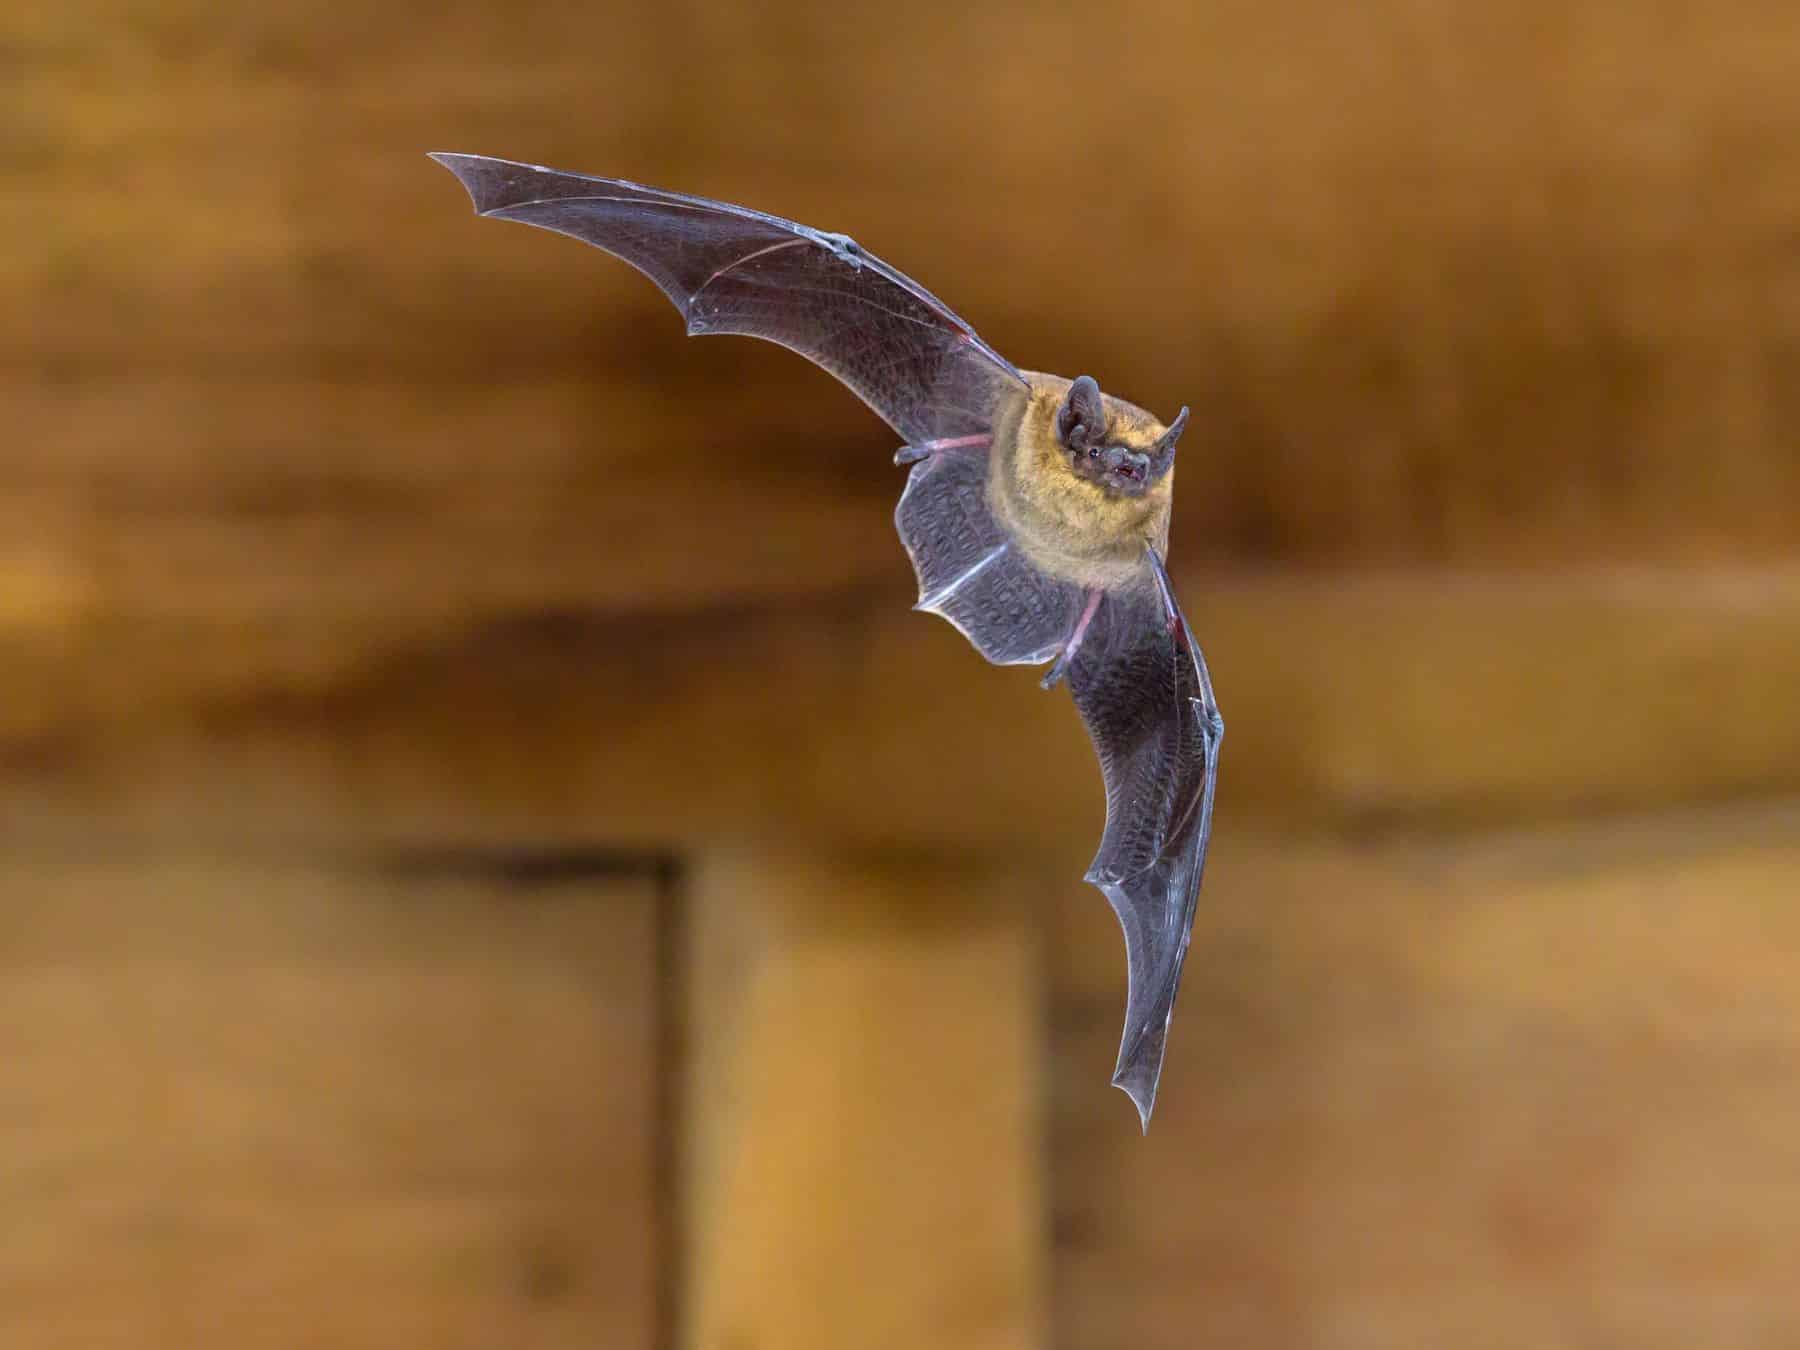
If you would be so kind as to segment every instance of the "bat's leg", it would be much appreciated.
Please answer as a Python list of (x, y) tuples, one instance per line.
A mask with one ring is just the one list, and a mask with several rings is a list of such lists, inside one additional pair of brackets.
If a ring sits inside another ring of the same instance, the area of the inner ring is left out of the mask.
[[(1211, 746), (1215, 749), (1224, 729), (1222, 716), (1218, 707), (1208, 666), (1198, 644), (1189, 644), (1192, 652), (1199, 689), (1197, 704), (1201, 711)], [(1178, 644), (1188, 643), (1186, 621), (1175, 598), (1164, 561), (1155, 548), (1147, 545), (1146, 550), (1162, 603), (1168, 630)]]
[(1041, 687), (1046, 690), (1052, 689), (1066, 676), (1068, 669), (1082, 642), (1105, 592), (1095, 588), (1089, 592), (1085, 607), (1070, 636), (1063, 646), (1050, 670), (1041, 680)]
[(894, 461), (897, 466), (904, 466), (916, 463), (940, 451), (956, 449), (986, 449), (992, 442), (991, 434), (982, 434), (932, 440), (913, 445), (904, 446), (896, 452)]

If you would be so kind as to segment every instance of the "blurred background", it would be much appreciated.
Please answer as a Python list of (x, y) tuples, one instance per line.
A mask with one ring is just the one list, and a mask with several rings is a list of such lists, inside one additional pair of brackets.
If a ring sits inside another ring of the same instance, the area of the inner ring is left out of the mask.
[[(293, 0), (72, 0), (0, 11), (0, 1345), (28, 1347), (1037, 1347), (1780, 1347), (1800, 1329), (1800, 323), (1800, 11), (1788, 0), (1216, 0), (1100, 6), (557, 3), (316, 6)], [(625, 266), (562, 238), (476, 219), (431, 149), (509, 156), (739, 201), (854, 236), (943, 296), (1020, 366), (1095, 377), (1165, 417), (1190, 403), (1171, 560), (1229, 723), (1208, 880), (1150, 1135), (1108, 1083), (1124, 1000), (1124, 953), (1111, 912), (1080, 879), (1103, 820), (1098, 772), (1068, 700), (981, 662), (946, 623), (912, 612), (889, 431), (825, 374), (765, 343), (689, 340), (658, 292)]]

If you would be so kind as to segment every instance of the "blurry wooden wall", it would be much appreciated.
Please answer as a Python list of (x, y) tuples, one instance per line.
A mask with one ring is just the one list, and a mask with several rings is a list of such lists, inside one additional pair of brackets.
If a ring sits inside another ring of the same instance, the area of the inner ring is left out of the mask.
[[(413, 850), (650, 851), (701, 868), (717, 850), (806, 846), (1001, 866), (1048, 915), (1051, 1280), (1018, 1262), (945, 1315), (989, 1329), (1053, 1287), (1060, 1345), (1778, 1344), (1795, 1249), (1794, 819), (1773, 805), (1800, 787), (1800, 11), (1780, 0), (1239, 4), (1088, 11), (79, 0), (0, 13), (0, 1007), (10, 1036), (0, 1338), (95, 1344), (74, 1262), (107, 1272), (114, 1343), (201, 1345), (204, 1287), (248, 1234), (244, 1277), (299, 1303), (378, 1267), (257, 1263), (255, 1234), (281, 1233), (323, 1204), (284, 1150), (310, 1083), (352, 1096), (390, 1071), (377, 1027), (410, 1044), (424, 1069), (396, 1098), (420, 1173), (360, 1135), (346, 1145), (345, 1239), (379, 1248), (390, 1307), (342, 1335), (651, 1336), (641, 1240), (657, 1201), (619, 1196), (649, 1132), (673, 1128), (643, 1080), (649, 900), (594, 880), (519, 947), (509, 905), (346, 862)], [(645, 282), (599, 254), (477, 220), (426, 149), (472, 150), (603, 172), (738, 200), (854, 235), (950, 300), (1020, 365), (1092, 374), (1137, 402), (1196, 412), (1185, 449), (1173, 558), (1230, 726), (1217, 858), (1177, 1022), (1164, 1109), (1149, 1140), (1105, 1084), (1124, 969), (1110, 918), (1077, 878), (1098, 833), (1089, 749), (1068, 707), (908, 612), (889, 433), (827, 378), (783, 352), (744, 342), (693, 342)], [(562, 1332), (526, 1330), (505, 1284), (553, 1230), (566, 1260), (615, 1284), (579, 1282)], [(498, 1199), (460, 1238), (434, 1219), (444, 1177), (474, 1177)], [(274, 1041), (322, 1037), (321, 1059), (265, 1062), (206, 1029), (239, 1018)], [(969, 1039), (1019, 1037), (1017, 982)], [(294, 1001), (239, 973), (245, 955), (290, 972)], [(388, 909), (448, 905), (455, 941)], [(502, 1029), (466, 1043), (453, 1029), (478, 1006)]]
[(393, 856), (323, 868), (308, 858), (227, 859), (175, 849), (122, 849), (101, 835), (80, 852), (18, 847), (0, 868), (0, 1154), (0, 1330), (7, 1345), (118, 1350), (149, 1346), (562, 1347), (651, 1344), (662, 1298), (663, 1155), (654, 1132), (659, 880), (653, 873), (579, 877), (523, 866), (444, 866), (455, 858)]

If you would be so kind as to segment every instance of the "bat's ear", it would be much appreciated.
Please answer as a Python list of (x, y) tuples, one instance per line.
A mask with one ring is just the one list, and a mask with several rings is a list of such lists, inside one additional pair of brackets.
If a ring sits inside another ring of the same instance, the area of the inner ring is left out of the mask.
[(1057, 431), (1059, 438), (1066, 447), (1078, 453), (1085, 451), (1102, 440), (1106, 431), (1106, 418), (1100, 388), (1091, 376), (1083, 375), (1073, 382), (1057, 414)]
[(1185, 405), (1153, 447), (1149, 455), (1149, 471), (1152, 478), (1159, 477), (1171, 467), (1177, 445), (1189, 417), (1189, 410)]

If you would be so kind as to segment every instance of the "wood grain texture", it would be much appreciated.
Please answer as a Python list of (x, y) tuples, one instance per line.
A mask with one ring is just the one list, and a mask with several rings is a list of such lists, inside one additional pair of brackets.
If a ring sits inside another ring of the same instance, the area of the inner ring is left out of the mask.
[[(1231, 733), (1221, 808), (1341, 822), (1429, 812), (1498, 819), (1793, 787), (1793, 562), (1800, 509), (1799, 298), (1787, 257), (1800, 179), (1774, 147), (1798, 130), (1783, 54), (1800, 50), (1795, 12), (1774, 0), (1663, 6), (1540, 0), (1500, 13), (1381, 0), (1348, 19), (1324, 6), (1114, 7), (1098, 39), (1075, 14), (925, 9), (872, 44), (840, 8), (802, 0), (753, 21), (706, 0), (579, 11), (547, 4), (348, 14), (268, 0), (219, 15), (194, 1), (90, 0), (0, 16), (0, 225), (23, 244), (0, 259), (0, 377), (10, 421), (0, 468), (0, 778), (69, 805), (208, 814), (246, 796), (283, 821), (388, 827), (588, 830), (596, 820), (658, 838), (793, 820), (874, 835), (869, 785), (890, 780), (918, 796), (921, 835), (995, 840), (1036, 806), (1005, 782), (1071, 783), (1045, 825), (1085, 833), (1091, 776), (1072, 718), (885, 617), (908, 595), (886, 431), (826, 376), (764, 343), (691, 342), (650, 285), (592, 249), (477, 219), (424, 149), (460, 145), (671, 183), (850, 230), (948, 297), (1016, 360), (1100, 380), (1153, 410), (1197, 409), (1182, 450), (1173, 558), (1216, 667)], [(954, 728), (994, 728), (958, 799), (935, 791), (910, 712), (925, 687)], [(1240, 580), (1272, 564), (1460, 568), (1414, 608), (1320, 567), (1315, 592)], [(1129, 78), (1128, 97), (1055, 99), (1097, 43)], [(1507, 567), (1537, 578), (1517, 593), (1465, 588), (1456, 576)], [(1003, 756), (1021, 736), (1046, 757), (1023, 776)], [(745, 746), (739, 767), (693, 768), (718, 744)], [(957, 99), (910, 98), (922, 69)]]
[[(747, 836), (1006, 852), (1024, 846), (1084, 866), (1099, 834), (1103, 806), (1091, 750), (1065, 696), (1041, 694), (1027, 673), (986, 667), (946, 623), (905, 610), (905, 593), (819, 606), (635, 618), (574, 612), (489, 624), (405, 643), (390, 629), (367, 636), (387, 656), (333, 670), (330, 643), (308, 644), (306, 632), (153, 624), (19, 643), (0, 681), (14, 688), (0, 830), (31, 837), (44, 809), (237, 838), (274, 835), (290, 842), (457, 837), (692, 847)], [(1350, 830), (1548, 820), (1800, 790), (1800, 590), (1791, 574), (1317, 580), (1267, 577), (1220, 580), (1180, 577), (1183, 604), (1208, 653), (1228, 727), (1218, 806), (1221, 831), (1256, 821)]]
[[(283, 0), (75, 0), (0, 11), (0, 849), (8, 854), (131, 837), (196, 847), (555, 842), (1028, 856), (1068, 897), (1056, 1074), (1060, 1323), (1066, 1345), (1779, 1345), (1792, 1252), (1794, 1007), (1772, 953), (1792, 947), (1790, 839), (1702, 838), (1676, 819), (1609, 846), (1257, 848), (1251, 830), (1518, 826), (1800, 791), (1800, 303), (1792, 225), (1800, 215), (1800, 11), (1788, 0), (1118, 4), (1101, 10), (923, 2), (869, 17), (826, 1), (324, 7)], [(391, 888), (260, 867), (173, 869), (73, 863), (0, 884), (0, 1156), (0, 1341), (39, 1345), (496, 1345), (627, 1344), (641, 1323), (643, 1116), (596, 1085), (646, 1074), (637, 1002), (614, 1003), (637, 939), (550, 902), (545, 929), (514, 933), (484, 892), (408, 907)], [(823, 373), (757, 343), (689, 343), (647, 282), (573, 243), (474, 220), (428, 149), (507, 154), (741, 201), (852, 234), (946, 298), (1020, 365), (1080, 374), (1164, 416), (1190, 403), (1172, 545), (1185, 605), (1212, 658), (1227, 721), (1218, 839), (1157, 1128), (1146, 1145), (1107, 1086), (1122, 966), (1110, 918), (1076, 876), (1100, 833), (1098, 778), (1072, 712), (916, 615), (892, 520), (892, 437)], [(968, 1280), (940, 1303), (921, 1264), (870, 1290), (884, 1336), (933, 1325), (1001, 1345), (1030, 1319), (1029, 1235), (978, 1196), (879, 1176), (847, 1139), (954, 1180), (997, 1116), (873, 1115), (854, 1093), (803, 1119), (782, 1112), (874, 1069), (893, 1091), (951, 1028), (1017, 1029), (975, 971), (1016, 971), (1011, 941), (952, 927), (890, 947), (796, 943), (750, 994), (754, 1109), (709, 1122), (782, 1147), (767, 1167), (706, 1172), (720, 1205), (781, 1244), (706, 1257), (707, 1327), (777, 1328), (780, 1260), (871, 1260), (924, 1230)]]
[[(855, 235), (944, 295), (1022, 366), (1081, 373), (1164, 415), (1193, 404), (1175, 551), (1211, 561), (1514, 564), (1603, 560), (1752, 561), (1792, 555), (1800, 494), (1800, 298), (1790, 252), (1800, 175), (1782, 151), (1800, 131), (1789, 89), (1800, 20), (1783, 0), (1437, 6), (1382, 0), (1348, 14), (1324, 5), (1176, 7), (1136, 0), (1105, 15), (928, 6), (869, 41), (860, 20), (822, 0), (798, 0), (753, 20), (709, 0), (572, 10), (552, 3), (350, 13), (258, 0), (224, 20), (198, 1), (86, 0), (0, 18), (8, 147), (0, 163), (0, 225), (19, 245), (0, 264), (0, 353), (13, 434), (0, 474), (10, 553), (65, 571), (111, 606), (265, 605), (258, 579), (295, 582), (289, 605), (347, 607), (405, 590), (408, 565), (440, 578), (427, 603), (462, 605), (620, 582), (620, 556), (642, 557), (633, 596), (777, 588), (870, 575), (865, 539), (893, 494), (888, 435), (825, 376), (756, 343), (686, 343), (661, 298), (626, 268), (570, 243), (478, 221), (424, 150), (449, 147), (508, 154), (736, 199)], [(1123, 82), (1113, 98), (1069, 98), (1097, 45)], [(684, 511), (647, 516), (670, 472), (694, 477)], [(922, 71), (955, 99), (916, 98)]]
[(108, 859), (14, 851), (0, 871), (0, 1205), (0, 1343), (41, 1348), (377, 1346), (650, 1348), (655, 1332), (652, 892), (642, 881), (510, 889), (497, 884), (128, 851)]
[(751, 1347), (983, 1350), (1025, 1350), (1045, 1344), (1046, 1325), (1039, 943), (1018, 882), (999, 873), (904, 857), (810, 858), (743, 853), (704, 859), (690, 881), (693, 934), (688, 1189), (689, 1264), (682, 1344), (697, 1350), (747, 1350)]
[(1784, 1344), (1800, 1315), (1790, 1270), (1800, 1228), (1792, 1197), (1800, 1191), (1800, 1021), (1790, 956), (1800, 938), (1800, 808), (1647, 818), (1627, 825), (1352, 850), (1258, 846), (1221, 834), (1191, 952), (1155, 1123), (1147, 1141), (1134, 1137), (1128, 1103), (1105, 1086), (1122, 1002), (1110, 915), (1071, 887), (1057, 927), (1055, 1153), (1057, 1341), (1072, 1348), (1255, 1346), (1350, 1350), (1398, 1345), (1757, 1348)]

